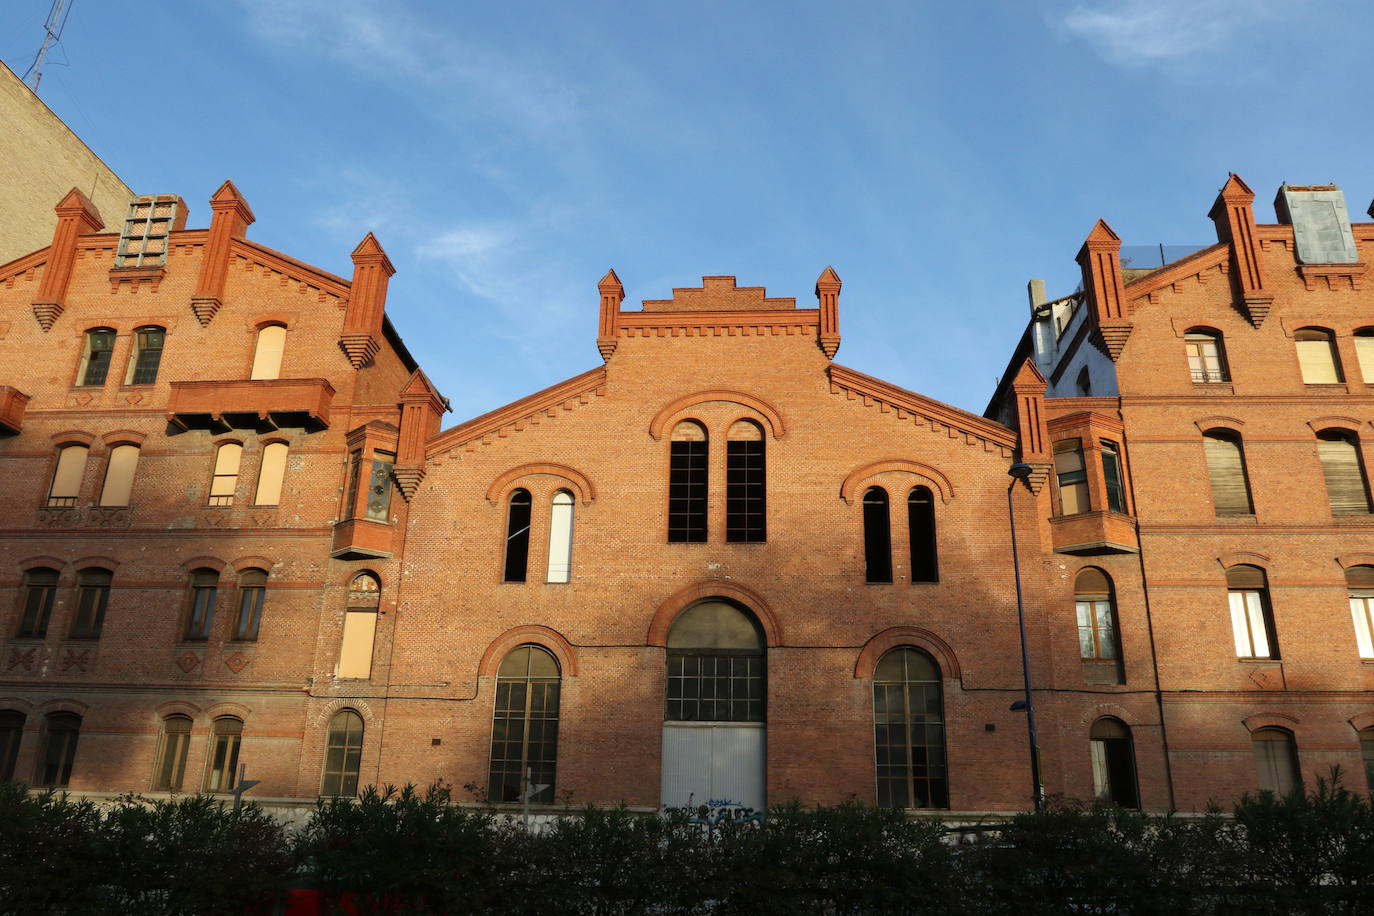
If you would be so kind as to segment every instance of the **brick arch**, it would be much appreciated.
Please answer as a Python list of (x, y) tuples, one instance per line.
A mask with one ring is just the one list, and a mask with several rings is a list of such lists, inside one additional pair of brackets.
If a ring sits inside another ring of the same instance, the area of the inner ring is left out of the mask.
[(871, 678), (878, 662), (888, 651), (903, 646), (911, 646), (928, 652), (940, 665), (942, 680), (958, 679), (962, 677), (960, 665), (952, 648), (942, 639), (931, 631), (919, 627), (900, 626), (886, 629), (872, 636), (861, 650), (856, 661), (853, 676), (857, 678)]
[(77, 445), (83, 445), (90, 448), (97, 439), (93, 434), (80, 430), (65, 430), (54, 434), (50, 437), (52, 442), (58, 446)]
[(270, 574), (274, 564), (270, 559), (259, 556), (247, 556), (235, 559), (230, 565), (236, 572), (241, 573), (249, 569), (258, 568)]
[(211, 720), (227, 716), (231, 716), (239, 719), (245, 723), (251, 711), (249, 707), (242, 704), (230, 701), (220, 701), (211, 705), (204, 710), (206, 716)]
[(33, 711), (34, 707), (31, 701), (18, 697), (10, 696), (0, 697), (0, 710), (6, 710), (22, 713), (28, 719)]
[(289, 313), (266, 313), (249, 322), (248, 326), (251, 331), (257, 332), (268, 326), (281, 326), (290, 330), (296, 319), (296, 315)]
[(1374, 711), (1359, 714), (1348, 720), (1357, 733), (1369, 729), (1374, 729)]
[(1135, 739), (1134, 730), (1138, 724), (1130, 712), (1122, 706), (1112, 703), (1101, 703), (1085, 710), (1081, 718), (1082, 727), (1085, 734), (1097, 720), (1104, 718), (1113, 718), (1118, 720), (1128, 727), (1132, 733), (1131, 738)]
[(1342, 555), (1336, 558), (1336, 562), (1338, 563), (1343, 571), (1355, 566), (1374, 566), (1374, 553), (1354, 553)]
[(68, 698), (52, 698), (35, 707), (34, 711), (37, 716), (43, 717), (56, 712), (68, 712), (81, 716), (84, 720), (92, 708), (87, 704), (77, 700)]
[(675, 399), (659, 411), (650, 422), (649, 431), (653, 439), (658, 440), (662, 438), (669, 420), (678, 414), (696, 405), (711, 401), (720, 401), (738, 404), (754, 410), (765, 420), (765, 424), (775, 440), (785, 436), (785, 425), (780, 412), (770, 403), (760, 398), (738, 391), (721, 389), (701, 391)]
[(1261, 553), (1250, 551), (1233, 551), (1220, 555), (1217, 559), (1222, 567), (1228, 569), (1234, 566), (1243, 565), (1250, 565), (1259, 567), (1268, 572), (1273, 564), (1272, 558)]
[(314, 718), (315, 725), (320, 728), (326, 728), (335, 714), (344, 709), (351, 709), (360, 715), (366, 724), (370, 724), (376, 719), (370, 707), (363, 698), (354, 698), (337, 698), (325, 704)]
[(202, 716), (204, 710), (195, 704), (185, 700), (167, 700), (154, 707), (155, 718), (159, 723), (168, 717), (174, 715), (183, 715), (190, 718), (193, 722)]
[(885, 459), (865, 465), (851, 472), (841, 484), (840, 494), (845, 503), (852, 505), (859, 485), (870, 478), (886, 472), (903, 472), (911, 474), (932, 484), (940, 495), (941, 501), (946, 503), (954, 497), (954, 488), (948, 477), (942, 472), (930, 465), (907, 459)]
[(105, 433), (100, 437), (102, 442), (109, 447), (127, 444), (141, 447), (146, 439), (146, 434), (135, 430), (121, 429)]
[(558, 661), (562, 677), (578, 676), (580, 670), (574, 647), (562, 634), (552, 628), (540, 625), (522, 625), (508, 629), (489, 644), (479, 663), (479, 676), (496, 677), (500, 663), (510, 651), (521, 645), (530, 644), (537, 645), (551, 652)]
[(567, 482), (575, 492), (581, 502), (586, 505), (596, 498), (596, 488), (592, 481), (582, 472), (564, 464), (548, 462), (537, 462), (517, 466), (504, 472), (493, 481), (486, 491), (486, 498), (491, 505), (497, 505), (515, 485), (518, 480), (524, 477), (538, 475), (547, 475), (557, 477)]
[(43, 568), (56, 570), (60, 573), (67, 565), (66, 561), (50, 556), (40, 555), (21, 560), (17, 565), (21, 572), (27, 572), (34, 569)]
[(73, 561), (72, 565), (79, 571), (91, 568), (98, 568), (113, 573), (118, 569), (120, 563), (112, 558), (97, 556), (88, 556)]
[(1263, 728), (1280, 728), (1289, 732), (1296, 734), (1300, 719), (1288, 714), (1275, 712), (1259, 712), (1243, 719), (1242, 723), (1248, 731), (1252, 733)]
[(1333, 416), (1320, 417), (1307, 421), (1307, 424), (1316, 434), (1328, 429), (1340, 429), (1359, 434), (1364, 426), (1362, 421), (1353, 417)]
[(188, 572), (195, 569), (204, 568), (209, 568), (221, 573), (223, 572), (227, 565), (224, 561), (214, 557), (201, 555), (189, 558), (181, 564), (181, 568)]
[(1226, 429), (1238, 433), (1243, 433), (1244, 421), (1237, 418), (1220, 415), (1214, 415), (1196, 419), (1194, 423), (1201, 433), (1205, 434), (1211, 429)]
[(667, 598), (656, 611), (651, 621), (646, 638), (646, 645), (665, 647), (671, 625), (678, 615), (690, 605), (702, 600), (717, 598), (722, 598), (733, 601), (747, 608), (755, 617), (764, 631), (765, 645), (771, 647), (783, 645), (783, 635), (780, 622), (761, 596), (749, 589), (736, 583), (717, 579), (707, 579), (684, 587)]

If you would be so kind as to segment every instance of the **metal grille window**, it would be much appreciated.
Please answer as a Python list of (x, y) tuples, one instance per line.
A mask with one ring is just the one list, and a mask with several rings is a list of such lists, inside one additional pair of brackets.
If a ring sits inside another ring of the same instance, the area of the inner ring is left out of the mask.
[(1205, 456), (1210, 480), (1216, 516), (1250, 515), (1254, 512), (1249, 489), (1242, 445), (1239, 435), (1228, 430), (1214, 429), (1207, 432), (1204, 438)]
[(1291, 733), (1280, 728), (1261, 728), (1252, 733), (1252, 745), (1259, 778), (1259, 788), (1263, 791), (1269, 791), (1282, 795), (1292, 791), (1300, 782), (1296, 744)]
[(949, 803), (940, 671), (933, 659), (919, 650), (903, 647), (885, 654), (874, 671), (874, 698), (875, 758), (877, 773), (877, 804), (882, 807), (917, 808), (947, 808)]
[(349, 797), (357, 795), (364, 731), (362, 717), (351, 709), (340, 710), (331, 720), (327, 736), (325, 761), (320, 791), (320, 795), (326, 797)]
[(1374, 659), (1374, 566), (1355, 566), (1346, 570), (1346, 576), (1349, 600), (1359, 657), (1363, 659)]
[(18, 638), (40, 638), (45, 637), (55, 600), (59, 575), (55, 569), (34, 569), (26, 572), (24, 576), (24, 608), (17, 634)]
[(762, 722), (766, 719), (763, 643), (756, 624), (736, 607), (721, 601), (706, 601), (693, 606), (678, 616), (668, 637), (666, 719), (672, 721)]
[(1124, 486), (1119, 449), (1117, 443), (1107, 440), (1100, 440), (1103, 472), (1109, 511), (1123, 513), (1127, 512)]
[(1221, 335), (1214, 332), (1197, 330), (1188, 332), (1185, 336), (1185, 347), (1192, 379), (1196, 383), (1212, 383), (1230, 381), (1225, 361)]
[(218, 507), (231, 506), (234, 501), (242, 455), (242, 445), (235, 443), (224, 443), (217, 448), (208, 501), (208, 505)]
[(177, 715), (167, 717), (164, 721), (160, 748), (153, 789), (161, 791), (179, 792), (182, 788), (192, 726), (192, 721), (189, 717)]
[(243, 725), (241, 719), (225, 716), (214, 720), (211, 746), (207, 766), (204, 791), (212, 793), (223, 793), (232, 791), (235, 784)]
[(198, 569), (191, 574), (190, 603), (184, 639), (189, 640), (205, 640), (209, 638), (217, 594), (218, 573), (211, 569)]
[(98, 569), (87, 569), (77, 573), (77, 607), (70, 634), (70, 639), (98, 639), (101, 634), (112, 582), (112, 575), (109, 571)]
[(521, 801), (527, 790), (533, 791), (528, 800), (537, 803), (552, 803), (555, 794), (560, 694), (560, 673), (556, 659), (544, 649), (530, 644), (513, 649), (499, 666), (493, 722), (488, 791), (489, 800), (495, 802)]
[(239, 603), (234, 636), (235, 640), (254, 641), (258, 638), (265, 598), (265, 594), (268, 577), (267, 573), (260, 569), (248, 569), (241, 573), (239, 581)]
[(0, 782), (13, 782), (15, 775), (15, 768), (26, 718), (23, 713), (12, 710), (0, 711)]
[(524, 489), (518, 489), (510, 493), (506, 531), (503, 582), (522, 583), (526, 581), (527, 574), (532, 502), (529, 492)]
[(1279, 658), (1268, 597), (1267, 582), (1264, 572), (1257, 567), (1241, 565), (1227, 569), (1228, 597), (1235, 649), (1238, 658)]
[(908, 525), (910, 541), (911, 582), (935, 582), (939, 580), (934, 498), (931, 490), (923, 485), (913, 489), (908, 496)]
[(70, 508), (77, 504), (88, 458), (89, 450), (86, 445), (67, 445), (59, 449), (49, 494), (46, 503), (48, 507)]
[(1057, 485), (1060, 505), (1060, 515), (1072, 515), (1089, 511), (1091, 507), (1081, 442), (1076, 438), (1055, 443), (1054, 452)]
[(82, 718), (74, 713), (50, 713), (46, 718), (41, 752), (37, 764), (34, 783), (43, 787), (64, 787), (69, 784), (76, 753)]
[(752, 421), (739, 420), (730, 427), (727, 437), (726, 501), (727, 542), (762, 542), (766, 540), (766, 484), (765, 443), (762, 428)]
[(86, 339), (79, 384), (83, 386), (101, 386), (105, 384), (111, 362), (116, 333), (113, 329), (100, 328), (86, 332)]
[(866, 581), (872, 583), (889, 583), (893, 581), (890, 532), (889, 496), (883, 488), (874, 486), (865, 491), (862, 504)]
[(165, 328), (150, 326), (137, 329), (135, 333), (135, 352), (130, 364), (129, 374), (125, 384), (138, 385), (150, 385), (156, 382), (165, 339)]
[(1111, 717), (1104, 717), (1095, 721), (1090, 731), (1090, 743), (1095, 795), (1097, 799), (1127, 808), (1140, 808), (1132, 737), (1129, 727), (1119, 720)]
[(116, 261), (116, 267), (137, 267), (160, 266), (166, 263), (169, 238), (177, 213), (178, 199), (173, 196), (150, 196), (133, 199), (120, 238)]
[(1317, 447), (1333, 515), (1358, 515), (1370, 513), (1371, 509), (1368, 490), (1363, 468), (1358, 440), (1354, 433), (1344, 430), (1335, 429), (1319, 431)]
[(674, 428), (670, 448), (668, 525), (668, 542), (704, 543), (707, 539), (708, 436), (704, 427), (693, 421), (683, 421)]

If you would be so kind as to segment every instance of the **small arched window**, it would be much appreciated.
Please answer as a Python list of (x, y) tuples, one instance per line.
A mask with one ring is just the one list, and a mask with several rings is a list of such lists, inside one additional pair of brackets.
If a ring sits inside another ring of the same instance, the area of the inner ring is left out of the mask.
[(210, 635), (217, 595), (219, 576), (217, 571), (207, 568), (193, 570), (191, 576), (189, 602), (184, 639), (193, 641), (206, 640)]
[(1054, 451), (1057, 490), (1059, 495), (1060, 515), (1072, 515), (1087, 512), (1091, 509), (1088, 485), (1081, 440), (1075, 438), (1055, 442)]
[(238, 612), (236, 617), (234, 639), (242, 641), (254, 641), (258, 638), (265, 601), (265, 596), (268, 574), (263, 569), (251, 568), (243, 571), (239, 577), (239, 591)]
[(1363, 659), (1374, 659), (1374, 566), (1360, 565), (1345, 570), (1348, 593), (1359, 655)]
[(574, 512), (574, 497), (568, 490), (560, 490), (554, 495), (551, 507), (546, 581), (553, 583), (567, 583), (570, 579)]
[(1112, 585), (1108, 576), (1100, 569), (1089, 567), (1080, 571), (1075, 580), (1075, 599), (1078, 634), (1085, 678), (1089, 683), (1104, 684), (1116, 684), (1123, 683), (1118, 624)]
[(349, 586), (337, 676), (343, 678), (370, 678), (380, 600), (380, 583), (377, 577), (367, 572), (361, 572), (353, 578)]
[(1132, 736), (1129, 727), (1119, 719), (1104, 716), (1093, 723), (1090, 733), (1090, 742), (1095, 794), (1097, 799), (1127, 808), (1140, 808)]
[(1222, 335), (1214, 330), (1195, 328), (1185, 334), (1185, 348), (1191, 374), (1192, 381), (1199, 384), (1225, 382), (1229, 381), (1229, 374), (1226, 362)]
[(1374, 385), (1374, 327), (1359, 328), (1354, 333), (1354, 340), (1356, 353), (1362, 377), (1366, 385)]
[(220, 507), (233, 505), (242, 456), (242, 445), (230, 442), (221, 444), (217, 449), (207, 505)]
[(936, 534), (935, 503), (933, 493), (928, 487), (919, 486), (912, 489), (908, 497), (908, 523), (910, 542), (911, 582), (939, 582), (937, 539)]
[(1300, 772), (1296, 744), (1291, 732), (1281, 728), (1268, 727), (1255, 730), (1252, 734), (1252, 745), (1258, 773), (1260, 790), (1284, 795), (1294, 790), (1300, 783)]
[(43, 638), (46, 634), (55, 600), (59, 576), (58, 570), (45, 568), (35, 568), (24, 572), (24, 608), (16, 636), (20, 638)]
[(131, 494), (141, 449), (136, 445), (122, 444), (114, 447), (110, 452), (99, 502), (101, 507), (126, 507), (130, 505)]
[(1324, 476), (1331, 509), (1333, 515), (1360, 515), (1370, 513), (1371, 509), (1367, 483), (1364, 472), (1360, 448), (1356, 434), (1345, 429), (1329, 429), (1318, 432), (1318, 453)]
[(257, 484), (253, 504), (263, 506), (274, 506), (279, 504), (289, 450), (289, 445), (281, 442), (273, 442), (265, 445), (263, 449)]
[(1343, 377), (1333, 335), (1329, 330), (1311, 327), (1299, 329), (1293, 333), (1302, 379), (1305, 384), (1331, 384), (1343, 382)]
[(1214, 503), (1215, 514), (1220, 517), (1254, 514), (1241, 439), (1237, 433), (1226, 429), (1211, 429), (1204, 434), (1205, 455)]
[(488, 794), (489, 801), (502, 802), (519, 801), (530, 787), (539, 786), (538, 791), (528, 799), (536, 803), (551, 803), (555, 794), (560, 694), (560, 672), (556, 659), (540, 646), (524, 645), (512, 650), (503, 660), (498, 670), (496, 700), (494, 708)]
[(0, 782), (13, 782), (15, 775), (15, 770), (26, 718), (23, 713), (13, 710), (0, 710)]
[(330, 722), (326, 740), (326, 750), (320, 794), (325, 797), (351, 797), (357, 794), (364, 734), (363, 720), (358, 713), (350, 709), (344, 709), (335, 714)]
[(893, 581), (891, 549), (889, 501), (887, 492), (881, 487), (873, 486), (866, 490), (863, 497), (863, 527), (866, 573), (866, 581), (872, 583), (889, 583)]
[(668, 542), (704, 543), (707, 539), (708, 434), (704, 426), (694, 420), (684, 420), (675, 426), (671, 435), (669, 471)]
[(752, 420), (740, 419), (732, 424), (727, 433), (726, 512), (727, 542), (762, 542), (766, 540), (766, 483), (765, 438), (761, 426)]
[(509, 496), (505, 544), (505, 550), (503, 582), (522, 583), (527, 580), (527, 574), (532, 502), (530, 494), (527, 490), (521, 488), (513, 491)]
[(915, 648), (901, 647), (886, 653), (876, 667), (873, 675), (877, 802), (880, 807), (917, 808), (945, 808), (949, 807), (941, 676), (939, 667), (929, 655)]
[(112, 584), (112, 573), (106, 570), (97, 568), (82, 569), (77, 574), (77, 607), (69, 635), (71, 639), (99, 639), (103, 628), (103, 621), (108, 603)]
[(82, 362), (78, 377), (80, 386), (103, 386), (106, 381), (111, 362), (116, 335), (115, 330), (108, 328), (99, 328), (86, 331)]
[(1237, 565), (1227, 569), (1228, 598), (1236, 653), (1238, 658), (1279, 658), (1278, 647), (1275, 635), (1265, 573), (1261, 568), (1249, 565)]
[(232, 791), (237, 782), (237, 773), (239, 752), (243, 728), (243, 720), (232, 716), (222, 716), (215, 719), (213, 725), (210, 753), (208, 758), (204, 790), (210, 793), (224, 793)]
[(164, 719), (153, 785), (155, 791), (179, 792), (182, 788), (192, 726), (192, 719), (183, 715), (172, 715)]
[(81, 716), (68, 712), (55, 712), (45, 718), (41, 753), (37, 762), (35, 784), (44, 787), (64, 787), (69, 784), (77, 749), (77, 744), (82, 721)]
[(58, 452), (49, 494), (46, 503), (48, 507), (68, 508), (76, 506), (80, 493), (90, 448), (80, 444), (69, 444), (61, 447)]
[(279, 378), (288, 328), (279, 324), (270, 324), (261, 328), (257, 333), (253, 362), (250, 374), (250, 380), (269, 380)]
[(147, 326), (136, 329), (134, 337), (134, 352), (128, 368), (125, 384), (134, 385), (151, 385), (156, 382), (165, 341), (166, 329), (156, 326)]

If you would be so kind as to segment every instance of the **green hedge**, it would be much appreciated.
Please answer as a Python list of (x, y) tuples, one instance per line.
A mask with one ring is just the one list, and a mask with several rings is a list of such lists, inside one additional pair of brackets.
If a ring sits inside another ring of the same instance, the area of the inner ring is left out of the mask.
[(1305, 794), (1244, 796), (1229, 816), (1167, 817), (1062, 802), (1042, 814), (1020, 814), (967, 842), (955, 843), (938, 822), (856, 804), (807, 809), (796, 803), (771, 809), (765, 824), (705, 826), (685, 810), (658, 817), (616, 808), (573, 809), (530, 833), (506, 813), (453, 805), (445, 787), (366, 790), (359, 799), (322, 802), (295, 837), (251, 804), (238, 812), (205, 796), (153, 802), (131, 796), (105, 808), (57, 794), (31, 795), (20, 786), (0, 786), (0, 914), (130, 914), (270, 913), (288, 886), (307, 888), (329, 911), (354, 913), (651, 914), (1112, 913), (1170, 914), (1374, 912), (1374, 811), (1367, 796), (1348, 791), (1332, 778)]

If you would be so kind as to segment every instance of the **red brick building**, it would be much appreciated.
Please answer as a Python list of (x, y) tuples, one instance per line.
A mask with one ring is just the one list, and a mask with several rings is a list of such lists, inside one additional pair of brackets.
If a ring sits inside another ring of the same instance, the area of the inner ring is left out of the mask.
[[(384, 314), (390, 261), (370, 234), (355, 250), (352, 280), (333, 276), (248, 240), (251, 209), (229, 182), (212, 197), (210, 229), (188, 229), (180, 198), (136, 198), (119, 233), (76, 191), (60, 202), (53, 245), (0, 267), (0, 458), (8, 483), (0, 523), (0, 776), (89, 792), (226, 790), (234, 764), (247, 765), (258, 798), (303, 799), (385, 782), (470, 784), (495, 801), (568, 799), (650, 806), (725, 799), (755, 806), (797, 797), (976, 812), (1025, 808), (1031, 795), (1017, 610), (1009, 508), (1014, 518), (1046, 790), (1158, 808), (1197, 806), (1278, 779), (1294, 752), (1309, 776), (1334, 763), (1359, 770), (1359, 730), (1374, 725), (1374, 669), (1360, 659), (1352, 617), (1374, 549), (1349, 464), (1369, 426), (1371, 402), (1357, 378), (1361, 248), (1374, 243), (1374, 225), (1355, 226), (1350, 260), (1308, 261), (1292, 224), (1256, 227), (1237, 179), (1217, 207), (1219, 245), (1127, 281), (1105, 223), (1083, 247), (1085, 294), (1041, 304), (986, 417), (975, 416), (838, 365), (840, 278), (828, 268), (816, 282), (813, 308), (719, 276), (630, 310), (614, 271), (600, 281), (599, 366), (510, 405), (440, 432), (446, 402), (414, 363)], [(1332, 332), (1342, 380), (1303, 382), (1296, 369), (1319, 361), (1308, 326)], [(1248, 655), (1227, 654), (1243, 631)]]

